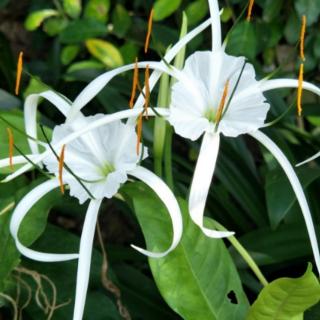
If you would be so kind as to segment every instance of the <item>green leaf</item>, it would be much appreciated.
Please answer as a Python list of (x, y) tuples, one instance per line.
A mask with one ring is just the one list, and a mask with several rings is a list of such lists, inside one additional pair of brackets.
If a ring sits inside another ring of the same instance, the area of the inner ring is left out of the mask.
[(278, 16), (280, 11), (282, 8), (284, 1), (285, 0), (266, 0), (264, 5), (263, 18), (268, 22), (270, 22)]
[(295, 44), (298, 41), (300, 33), (301, 23), (299, 19), (299, 18), (294, 10), (292, 10), (287, 20), (287, 22), (284, 29), (284, 33), (287, 41), (291, 44)]
[(192, 26), (198, 23), (205, 17), (208, 12), (208, 5), (207, 0), (197, 0), (192, 2), (187, 6), (186, 11), (185, 11), (188, 18), (188, 25), (191, 26)]
[(80, 47), (77, 45), (70, 45), (65, 47), (64, 47), (61, 53), (61, 57), (60, 58), (63, 65), (69, 65), (77, 56), (80, 50)]
[(120, 51), (112, 44), (111, 43), (104, 40), (96, 39), (90, 39), (86, 41), (86, 46), (88, 50), (91, 54), (93, 56), (103, 63), (108, 67), (113, 68), (120, 66), (123, 64), (123, 60)]
[(299, 17), (302, 17), (302, 15), (306, 15), (307, 19), (307, 25), (309, 26), (316, 22), (319, 16), (320, 12), (320, 0), (295, 0), (294, 3), (295, 8)]
[(64, 18), (58, 17), (54, 17), (45, 21), (44, 24), (43, 28), (46, 33), (50, 36), (54, 36), (58, 34), (64, 30), (67, 26), (68, 25), (68, 21)]
[(74, 19), (79, 17), (82, 9), (81, 0), (63, 0), (63, 6), (65, 11), (70, 17), (74, 18)]
[(85, 18), (95, 20), (104, 23), (106, 23), (108, 19), (108, 15), (110, 7), (110, 0), (89, 0), (85, 8), (84, 12), (84, 16)]
[(48, 18), (53, 16), (57, 16), (59, 14), (58, 11), (51, 9), (46, 9), (42, 10), (32, 12), (30, 15), (29, 14), (25, 22), (25, 27), (28, 31), (32, 31), (36, 29), (41, 25), (44, 20)]
[(243, 55), (248, 58), (252, 60), (255, 58), (258, 50), (257, 38), (256, 35), (255, 26), (251, 23), (245, 21), (238, 24), (231, 33), (228, 40), (227, 45), (227, 52), (233, 55), (238, 56)]
[(131, 18), (128, 12), (125, 8), (125, 7), (120, 4), (117, 4), (114, 10), (112, 15), (113, 31), (117, 36), (121, 38), (125, 36), (129, 30), (131, 26), (132, 23)]
[(107, 34), (107, 27), (100, 22), (91, 20), (76, 20), (68, 25), (61, 33), (59, 39), (62, 43), (73, 44), (77, 44), (82, 42), (90, 38), (99, 37), (103, 36)]
[(313, 274), (311, 265), (309, 265), (305, 274), (300, 278), (295, 279), (291, 278), (281, 278), (274, 281), (264, 288), (263, 289), (250, 309), (247, 320), (281, 320), (304, 319), (301, 315), (303, 312), (315, 304), (320, 300), (320, 285), (317, 277)]
[(178, 9), (181, 4), (182, 0), (156, 0), (154, 6), (154, 13), (153, 20), (156, 21), (160, 21), (164, 19), (172, 14)]
[[(186, 201), (180, 201), (184, 222), (184, 230), (182, 240), (176, 249), (163, 259), (150, 259), (149, 261), (154, 278), (162, 295), (171, 308), (186, 320), (203, 319), (209, 320), (232, 319), (236, 320), (244, 318), (248, 307), (248, 303), (242, 288), (238, 274), (230, 257), (229, 253), (222, 240), (207, 238), (195, 224), (191, 221), (187, 212), (187, 205)], [(124, 187), (123, 192), (131, 198), (134, 210), (137, 216), (146, 240), (148, 249), (152, 251), (161, 251), (168, 247), (172, 234), (172, 226), (167, 212), (158, 197), (141, 183), (133, 183)], [(230, 301), (232, 295), (236, 296), (234, 301)], [(212, 228), (211, 221), (208, 221)]]
[[(292, 208), (297, 201), (296, 196), (286, 176), (282, 170), (274, 170), (267, 173), (266, 178), (266, 184), (265, 188), (266, 192), (266, 198), (268, 210), (268, 214), (271, 226), (274, 230), (279, 224), (286, 216)], [(304, 189), (314, 181), (320, 176), (320, 169), (310, 168), (299, 168), (297, 172), (301, 182)]]
[(15, 96), (2, 89), (0, 89), (0, 109), (12, 109), (17, 108), (21, 106), (21, 101)]

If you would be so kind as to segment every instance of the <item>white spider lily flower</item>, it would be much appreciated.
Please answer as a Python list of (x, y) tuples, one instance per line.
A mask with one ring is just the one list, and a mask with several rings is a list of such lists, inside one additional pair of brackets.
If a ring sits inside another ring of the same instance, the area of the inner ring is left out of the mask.
[[(57, 176), (41, 184), (29, 192), (19, 203), (13, 212), (10, 224), (10, 230), (20, 252), (27, 257), (38, 261), (49, 262), (65, 261), (79, 258), (78, 265), (76, 295), (73, 319), (78, 320), (82, 319), (88, 285), (93, 241), (98, 212), (103, 198), (110, 198), (115, 195), (122, 184), (126, 182), (129, 176), (141, 180), (154, 190), (167, 208), (173, 225), (173, 238), (170, 246), (165, 252), (151, 252), (133, 245), (134, 249), (152, 258), (161, 258), (173, 250), (179, 243), (182, 233), (182, 219), (180, 209), (176, 199), (165, 183), (156, 175), (140, 166), (139, 162), (147, 156), (147, 151), (140, 146), (140, 150), (145, 150), (141, 155), (136, 153), (137, 136), (133, 125), (121, 123), (121, 119), (125, 119), (131, 116), (137, 117), (143, 110), (136, 109), (105, 116), (101, 115), (86, 117), (79, 113), (74, 119), (54, 128), (51, 146), (58, 155), (63, 145), (67, 145), (64, 160), (69, 169), (77, 174), (77, 178), (67, 170), (62, 170), (63, 183), (69, 186), (71, 195), (79, 199), (80, 204), (90, 199), (81, 237), (79, 253), (63, 254), (55, 254), (36, 251), (26, 247), (19, 241), (18, 235), (20, 226), (24, 218), (33, 205), (49, 192), (61, 185), (61, 172), (59, 172), (59, 162), (49, 146), (41, 143), (48, 150), (38, 155), (38, 140), (29, 139), (33, 146), (33, 154), (26, 156), (35, 164), (43, 163), (50, 173)], [(64, 108), (60, 106), (59, 110), (66, 114), (69, 110), (70, 106), (67, 100), (53, 92), (47, 92), (39, 95), (33, 95), (27, 102), (28, 116), (34, 119), (39, 97), (43, 97), (55, 104), (64, 103)], [(18, 174), (14, 173), (8, 181), (27, 170), (31, 165), (25, 157), (17, 156), (12, 159), (15, 164), (26, 164)], [(33, 126), (27, 126), (28, 136), (37, 136)], [(0, 160), (0, 167), (9, 166), (9, 159)], [(159, 108), (156, 112), (166, 116), (168, 112)], [(155, 115), (154, 111), (149, 111), (149, 116)]]
[[(311, 214), (301, 185), (292, 167), (280, 149), (266, 136), (257, 129), (263, 128), (269, 107), (263, 94), (264, 91), (280, 88), (295, 88), (299, 87), (299, 81), (290, 79), (267, 80), (257, 81), (253, 66), (245, 62), (245, 58), (230, 56), (225, 53), (225, 46), (221, 42), (221, 31), (218, 1), (214, 0), (209, 0), (209, 4), (212, 22), (212, 52), (196, 52), (187, 59), (182, 72), (193, 86), (193, 91), (180, 80), (173, 87), (171, 100), (169, 121), (174, 126), (176, 133), (183, 137), (195, 140), (204, 135), (190, 190), (189, 203), (189, 209), (192, 219), (203, 231), (207, 235), (213, 237), (225, 237), (232, 233), (220, 233), (214, 230), (209, 230), (203, 226), (203, 217), (205, 205), (215, 167), (219, 149), (220, 134), (229, 137), (236, 137), (242, 134), (249, 134), (265, 146), (276, 158), (288, 177), (296, 195), (305, 220), (318, 272), (320, 273), (320, 259), (318, 245)], [(320, 89), (308, 82), (303, 82), (301, 87), (320, 95)]]

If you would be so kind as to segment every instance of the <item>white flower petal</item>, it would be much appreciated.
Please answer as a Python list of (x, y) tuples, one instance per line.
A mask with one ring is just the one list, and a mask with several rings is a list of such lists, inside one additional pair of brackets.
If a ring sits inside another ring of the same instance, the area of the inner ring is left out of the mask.
[[(13, 156), (12, 159), (13, 165), (23, 164), (28, 163), (28, 162), (25, 157), (21, 156)], [(10, 158), (0, 159), (0, 168), (9, 167), (10, 165)], [(26, 155), (32, 160), (34, 157), (34, 155)]]
[[(56, 93), (52, 91), (47, 91), (37, 94), (32, 94), (27, 97), (25, 101), (24, 108), (24, 112), (25, 126), (26, 134), (36, 139), (37, 139), (37, 110), (40, 97), (44, 98), (50, 102), (65, 116), (69, 110), (70, 106), (71, 105), (67, 102), (67, 98), (63, 98), (63, 96)], [(37, 155), (39, 152), (38, 145), (36, 141), (29, 139), (28, 138), (28, 142), (32, 153)]]
[(209, 0), (209, 6), (211, 18), (212, 32), (212, 51), (216, 51), (220, 50), (221, 46), (221, 30), (220, 15), (218, 1), (216, 0)]
[(268, 137), (260, 131), (249, 134), (257, 140), (267, 148), (273, 155), (277, 160), (283, 169), (286, 174), (295, 193), (303, 215), (306, 225), (309, 236), (314, 257), (317, 269), (320, 275), (320, 260), (319, 249), (318, 244), (311, 213), (301, 184), (295, 172), (290, 163), (286, 157), (276, 144)]
[(149, 187), (153, 189), (154, 191), (163, 202), (167, 209), (169, 214), (172, 221), (173, 231), (173, 239), (170, 247), (165, 251), (161, 253), (157, 253), (151, 252), (141, 248), (132, 245), (132, 247), (143, 254), (153, 258), (159, 258), (163, 257), (175, 249), (181, 239), (183, 226), (182, 218), (179, 206), (175, 197), (172, 192), (164, 182), (157, 176), (150, 171), (142, 167), (137, 167), (136, 169), (128, 173), (132, 176), (146, 183)]
[[(299, 82), (298, 80), (290, 79), (275, 79), (273, 80), (261, 80), (260, 83), (260, 90), (265, 91), (274, 90), (272, 89), (292, 88), (298, 88), (299, 86)], [(302, 84), (303, 89), (307, 90), (319, 96), (320, 96), (320, 88), (311, 83), (304, 81)]]
[(320, 152), (317, 153), (311, 157), (305, 160), (304, 161), (297, 164), (296, 167), (303, 165), (316, 159), (320, 156)]
[(53, 262), (73, 260), (78, 258), (78, 254), (58, 254), (46, 253), (35, 251), (26, 247), (19, 241), (18, 234), (20, 226), (24, 218), (27, 214), (30, 209), (46, 194), (54, 189), (60, 185), (57, 179), (49, 180), (36, 187), (29, 192), (18, 204), (14, 210), (11, 218), (10, 225), (10, 230), (11, 234), (15, 241), (17, 247), (20, 252), (25, 256), (29, 258), (37, 261), (48, 262)]
[[(130, 118), (136, 118), (144, 109), (130, 109), (107, 115), (102, 118), (91, 123), (85, 127), (63, 138), (60, 142), (53, 146), (54, 150), (58, 150), (65, 144), (67, 145), (88, 132), (100, 127), (119, 120)], [(19, 176), (32, 168), (32, 164), (26, 164), (13, 173), (9, 175), (4, 179), (0, 182), (3, 183), (8, 182)], [(32, 160), (36, 164), (43, 160), (51, 154), (51, 150), (47, 150)], [(162, 116), (166, 118), (169, 114), (169, 110), (165, 108), (155, 108), (156, 112)], [(153, 110), (149, 110), (148, 113), (149, 116), (156, 116)]]
[(93, 242), (99, 209), (101, 204), (102, 200), (91, 200), (86, 215), (81, 236), (79, 254), (78, 268), (77, 273), (76, 292), (74, 309), (73, 320), (82, 320), (85, 304), (86, 297), (88, 288), (90, 271), (91, 261)]
[(203, 226), (203, 221), (204, 211), (208, 194), (212, 179), (215, 170), (216, 162), (219, 150), (220, 139), (219, 134), (206, 133), (203, 138), (200, 151), (195, 169), (190, 191), (189, 200), (189, 210), (191, 218), (208, 237), (219, 238), (232, 236), (235, 232), (222, 232), (208, 229)]

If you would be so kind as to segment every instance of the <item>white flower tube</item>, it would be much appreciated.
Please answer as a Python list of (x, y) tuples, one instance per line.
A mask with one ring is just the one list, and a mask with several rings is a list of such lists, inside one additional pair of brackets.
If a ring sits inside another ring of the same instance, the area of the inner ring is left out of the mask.
[(72, 260), (78, 258), (78, 254), (55, 254), (39, 252), (28, 248), (23, 245), (20, 241), (18, 235), (21, 224), (24, 218), (28, 213), (31, 208), (44, 196), (51, 191), (59, 186), (59, 183), (57, 179), (53, 179), (45, 182), (41, 184), (33, 189), (21, 200), (13, 211), (10, 223), (10, 231), (15, 241), (17, 247), (20, 252), (25, 256), (29, 258), (37, 261), (48, 262), (55, 262)]
[(310, 210), (301, 184), (294, 170), (286, 157), (276, 144), (273, 141), (260, 131), (257, 131), (249, 134), (257, 140), (269, 150), (277, 160), (283, 169), (286, 174), (295, 193), (303, 215), (306, 225), (309, 236), (314, 257), (317, 269), (320, 275), (320, 261), (319, 248)]
[(221, 31), (220, 14), (219, 10), (218, 1), (214, 0), (209, 0), (209, 6), (211, 18), (212, 34), (212, 52), (217, 51), (221, 49)]
[(179, 206), (175, 197), (172, 192), (166, 184), (157, 176), (150, 171), (140, 166), (139, 166), (130, 172), (128, 174), (140, 180), (152, 188), (165, 205), (167, 209), (171, 219), (173, 228), (173, 239), (169, 249), (161, 253), (156, 253), (145, 250), (138, 247), (132, 244), (132, 247), (143, 254), (153, 258), (159, 258), (163, 257), (176, 248), (181, 238), (183, 226), (181, 214)]
[(219, 238), (232, 236), (235, 232), (222, 232), (208, 229), (203, 226), (203, 221), (204, 211), (208, 194), (215, 168), (219, 150), (220, 140), (219, 134), (213, 133), (205, 133), (201, 146), (191, 186), (189, 198), (189, 210), (191, 218), (208, 237)]
[(77, 281), (73, 320), (81, 320), (83, 317), (83, 315), (88, 287), (90, 271), (92, 251), (94, 237), (97, 220), (97, 218), (102, 200), (92, 200), (89, 205), (84, 222), (83, 229), (80, 242), (79, 257), (77, 275)]

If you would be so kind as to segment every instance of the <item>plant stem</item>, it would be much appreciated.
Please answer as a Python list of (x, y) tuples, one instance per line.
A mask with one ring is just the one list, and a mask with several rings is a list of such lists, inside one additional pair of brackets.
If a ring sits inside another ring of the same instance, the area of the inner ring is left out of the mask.
[[(263, 286), (267, 286), (268, 282), (255, 262), (249, 253), (234, 236), (232, 236), (227, 238), (233, 246), (241, 256), (251, 269)], [(216, 229), (220, 231), (226, 231), (228, 230), (216, 221), (214, 221)]]
[(168, 125), (167, 126), (165, 141), (164, 161), (164, 163), (165, 179), (167, 184), (172, 191), (174, 189), (174, 185), (172, 169), (172, 140), (173, 132), (172, 128)]

